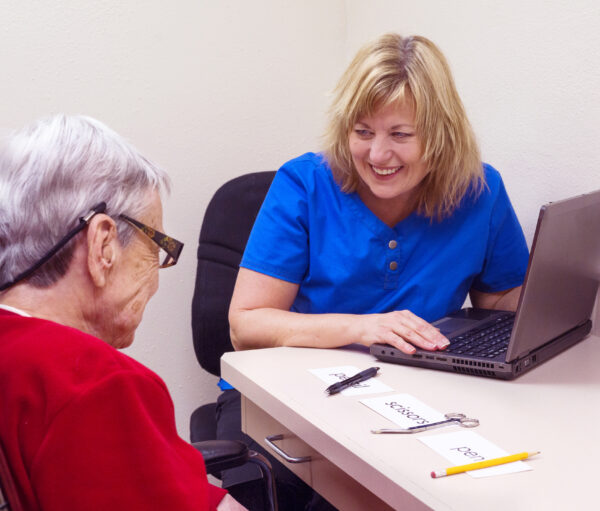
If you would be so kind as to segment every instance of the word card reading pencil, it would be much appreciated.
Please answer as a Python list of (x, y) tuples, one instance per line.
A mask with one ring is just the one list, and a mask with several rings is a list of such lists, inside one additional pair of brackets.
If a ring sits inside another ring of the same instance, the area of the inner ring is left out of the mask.
[(482, 461), (448, 468), (442, 471), (431, 471), (431, 478), (438, 478), (474, 470), (482, 469), (503, 464), (510, 463), (523, 460), (536, 455), (540, 453), (540, 451), (535, 452), (525, 452)]

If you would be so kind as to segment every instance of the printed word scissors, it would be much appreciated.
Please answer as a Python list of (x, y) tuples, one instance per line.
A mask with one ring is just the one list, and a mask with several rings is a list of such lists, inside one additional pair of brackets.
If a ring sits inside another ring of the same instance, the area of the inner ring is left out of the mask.
[(381, 429), (371, 430), (372, 433), (379, 434), (399, 433), (400, 434), (414, 433), (448, 425), (457, 424), (463, 427), (470, 428), (478, 426), (480, 423), (478, 419), (465, 417), (467, 415), (460, 413), (445, 413), (446, 420), (404, 428)]

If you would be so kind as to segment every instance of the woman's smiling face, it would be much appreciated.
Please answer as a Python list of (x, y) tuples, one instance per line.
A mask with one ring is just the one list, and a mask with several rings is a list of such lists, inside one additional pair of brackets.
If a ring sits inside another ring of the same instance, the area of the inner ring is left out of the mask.
[(415, 192), (429, 171), (422, 159), (423, 150), (420, 138), (416, 132), (414, 109), (409, 101), (401, 105), (389, 105), (377, 110), (374, 114), (358, 119), (349, 136), (349, 147), (360, 181), (357, 191), (364, 203), (379, 217), (385, 222), (393, 221), (397, 216), (401, 219), (409, 214), (414, 206)]

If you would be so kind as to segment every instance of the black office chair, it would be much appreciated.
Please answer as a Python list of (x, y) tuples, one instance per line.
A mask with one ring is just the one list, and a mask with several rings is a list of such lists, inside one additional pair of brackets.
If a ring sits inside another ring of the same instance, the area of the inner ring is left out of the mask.
[[(205, 213), (199, 238), (197, 275), (192, 305), (192, 327), (195, 353), (202, 368), (214, 375), (220, 376), (220, 359), (224, 352), (233, 351), (229, 333), (228, 310), (241, 258), (254, 221), (274, 176), (274, 170), (247, 174), (230, 180), (217, 190), (210, 202)], [(228, 440), (222, 442), (213, 455), (204, 453), (208, 472), (220, 479), (220, 471), (250, 462), (258, 464), (265, 482), (265, 499), (270, 509), (277, 509), (276, 490), (269, 461), (261, 454), (248, 448), (243, 442)], [(216, 403), (210, 403), (200, 407), (193, 412), (190, 423), (190, 435), (192, 443), (200, 442), (205, 445), (207, 441), (217, 438), (216, 421)]]

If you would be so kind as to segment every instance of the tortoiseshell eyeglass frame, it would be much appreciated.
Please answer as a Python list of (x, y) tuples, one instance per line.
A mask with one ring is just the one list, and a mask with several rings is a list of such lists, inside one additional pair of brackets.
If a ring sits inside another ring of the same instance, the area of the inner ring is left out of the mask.
[(140, 222), (124, 214), (120, 214), (119, 217), (136, 227), (145, 235), (165, 251), (167, 255), (159, 267), (164, 268), (174, 266), (177, 262), (184, 245), (183, 243)]

